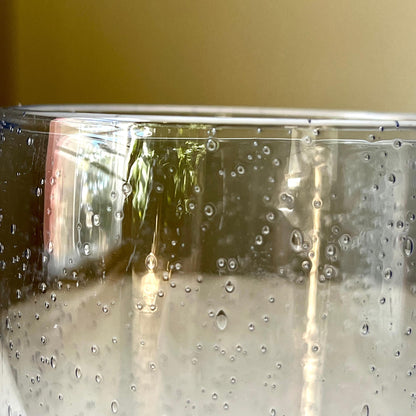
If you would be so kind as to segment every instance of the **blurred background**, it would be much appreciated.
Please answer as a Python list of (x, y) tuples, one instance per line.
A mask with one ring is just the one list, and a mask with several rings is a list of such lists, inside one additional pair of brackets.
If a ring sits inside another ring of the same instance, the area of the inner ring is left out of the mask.
[(130, 103), (197, 104), (269, 106), (416, 112), (416, 2), (412, 0), (393, 1), (389, 0), (343, 1), (321, 0), (196, 0), (99, 0), (0, 0), (1, 31), (0, 105), (48, 103)]

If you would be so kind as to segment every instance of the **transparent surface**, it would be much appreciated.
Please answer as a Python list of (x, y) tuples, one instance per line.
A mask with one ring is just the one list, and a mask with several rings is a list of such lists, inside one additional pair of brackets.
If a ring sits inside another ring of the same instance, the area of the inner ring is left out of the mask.
[(416, 122), (410, 116), (305, 112), (285, 110), (136, 107), (103, 108), (60, 108), (35, 108), (3, 110), (0, 143), (0, 297), (1, 330), (0, 413), (8, 415), (222, 415), (401, 415), (412, 415), (416, 410), (416, 254)]

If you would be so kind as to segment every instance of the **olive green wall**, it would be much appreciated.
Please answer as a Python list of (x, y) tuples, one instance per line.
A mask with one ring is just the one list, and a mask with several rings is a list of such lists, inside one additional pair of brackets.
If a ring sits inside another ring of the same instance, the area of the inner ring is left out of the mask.
[(285, 0), (1, 0), (3, 20), (2, 34), (4, 53), (0, 104), (77, 102), (82, 103), (107, 102), (246, 105), (292, 107), (337, 108), (416, 112), (416, 2), (412, 0)]

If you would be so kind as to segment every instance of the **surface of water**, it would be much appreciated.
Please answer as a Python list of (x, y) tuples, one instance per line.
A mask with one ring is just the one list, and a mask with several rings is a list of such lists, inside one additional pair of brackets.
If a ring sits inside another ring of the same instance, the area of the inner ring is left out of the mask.
[(411, 415), (416, 411), (416, 288), (414, 247), (416, 235), (416, 148), (410, 132), (398, 129), (373, 131), (284, 127), (277, 129), (222, 128), (165, 126), (103, 125), (97, 138), (97, 127), (83, 122), (61, 120), (52, 125), (50, 135), (3, 129), (0, 155), (2, 182), (0, 237), (1, 274), (2, 412), (12, 415), (85, 415), (89, 414), (204, 415)]

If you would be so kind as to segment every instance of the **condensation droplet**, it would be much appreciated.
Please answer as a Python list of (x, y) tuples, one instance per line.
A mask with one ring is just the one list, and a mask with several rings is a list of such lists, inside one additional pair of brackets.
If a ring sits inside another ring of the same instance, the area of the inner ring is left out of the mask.
[(95, 355), (98, 354), (99, 350), (98, 346), (94, 344), (94, 345), (91, 346), (91, 353)]
[(75, 372), (75, 376), (78, 380), (79, 379), (82, 377), (82, 373), (80, 368), (78, 367), (76, 367)]
[(250, 331), (254, 331), (255, 327), (256, 326), (252, 323), (251, 322), (248, 326), (248, 328)]
[(100, 384), (102, 380), (102, 376), (100, 374), (96, 374), (95, 379), (96, 383)]
[(313, 202), (313, 207), (316, 209), (320, 209), (322, 206), (322, 201), (319, 199), (315, 199)]
[(132, 190), (132, 188), (130, 184), (130, 183), (125, 182), (122, 186), (122, 191), (125, 196), (126, 197), (127, 197), (131, 194)]
[(53, 369), (56, 368), (57, 362), (57, 360), (55, 356), (51, 356), (50, 360), (50, 364)]
[(228, 318), (226, 314), (223, 310), (219, 310), (216, 315), (216, 317), (215, 321), (218, 328), (219, 329), (222, 331), (226, 329), (228, 322)]

